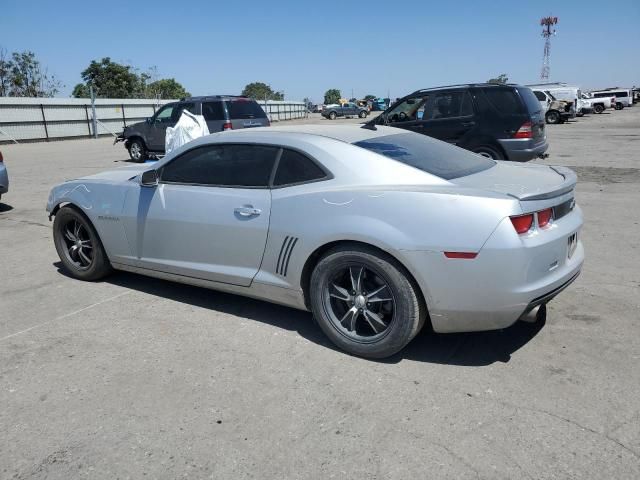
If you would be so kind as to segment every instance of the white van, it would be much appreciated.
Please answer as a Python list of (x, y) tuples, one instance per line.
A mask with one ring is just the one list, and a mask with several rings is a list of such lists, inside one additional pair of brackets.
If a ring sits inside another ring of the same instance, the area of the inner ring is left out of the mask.
[(577, 116), (581, 116), (585, 113), (589, 113), (590, 107), (581, 101), (581, 92), (580, 87), (569, 85), (565, 83), (545, 83), (547, 84), (529, 85), (525, 85), (534, 90), (540, 90), (549, 92), (558, 100), (563, 100), (573, 104), (573, 110)]
[(593, 91), (589, 93), (592, 98), (601, 98), (615, 96), (616, 100), (616, 109), (619, 110), (623, 109), (626, 106), (632, 106), (633, 102), (632, 89), (611, 89), (609, 90)]

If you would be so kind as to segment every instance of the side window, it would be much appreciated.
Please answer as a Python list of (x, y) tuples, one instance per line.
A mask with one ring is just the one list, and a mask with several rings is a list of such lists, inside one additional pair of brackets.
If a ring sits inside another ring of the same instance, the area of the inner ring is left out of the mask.
[(192, 113), (195, 113), (195, 103), (182, 103), (173, 108), (173, 111), (171, 116), (171, 120), (173, 123), (177, 123), (181, 116), (183, 111), (186, 110)]
[(424, 106), (428, 98), (425, 94), (425, 96), (414, 97), (403, 100), (402, 102), (394, 106), (386, 115), (389, 122), (398, 122), (419, 120), (421, 118), (421, 114), (424, 110)]
[(536, 97), (539, 101), (546, 101), (546, 97), (543, 92), (539, 91), (534, 91), (534, 93)]
[(278, 150), (277, 147), (236, 144), (232, 145), (212, 145), (196, 148), (185, 153), (166, 165), (162, 170), (161, 177), (162, 182), (173, 183), (233, 187), (267, 187), (273, 168)]
[(166, 122), (170, 121), (173, 113), (174, 107), (177, 105), (173, 104), (170, 104), (165, 106), (157, 113), (156, 117), (156, 121), (165, 122)]
[(225, 120), (225, 116), (222, 102), (204, 102), (202, 105), (202, 112), (205, 120), (210, 121)]
[(279, 186), (299, 183), (322, 179), (327, 176), (325, 172), (309, 158), (302, 154), (292, 150), (284, 149), (280, 159), (274, 182), (274, 186)]
[(473, 101), (471, 95), (469, 91), (464, 91), (460, 111), (460, 116), (472, 116), (474, 113), (473, 105)]
[[(473, 110), (468, 91), (458, 91), (456, 92), (443, 92), (435, 94), (431, 103), (427, 107), (425, 119), (430, 120), (436, 119), (453, 118), (462, 116), (473, 115)], [(463, 113), (463, 106), (464, 108), (466, 113)]]
[(514, 89), (508, 88), (493, 87), (489, 88), (483, 88), (484, 94), (492, 106), (498, 111), (503, 114), (517, 114), (522, 113), (523, 108), (517, 95)]

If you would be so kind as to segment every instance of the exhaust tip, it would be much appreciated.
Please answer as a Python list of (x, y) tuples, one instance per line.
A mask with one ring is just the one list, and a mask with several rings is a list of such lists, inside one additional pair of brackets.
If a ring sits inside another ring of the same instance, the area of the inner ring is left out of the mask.
[(546, 304), (542, 304), (536, 306), (532, 309), (521, 316), (519, 320), (529, 323), (545, 322), (546, 318)]

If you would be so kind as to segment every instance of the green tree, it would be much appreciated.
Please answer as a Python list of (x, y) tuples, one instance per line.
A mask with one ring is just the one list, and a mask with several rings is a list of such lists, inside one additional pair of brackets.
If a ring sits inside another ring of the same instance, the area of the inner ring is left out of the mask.
[(324, 97), (324, 103), (327, 104), (333, 104), (338, 103), (341, 97), (341, 93), (339, 89), (330, 89), (325, 92)]
[(497, 84), (501, 84), (499, 85), (507, 84), (509, 79), (507, 75), (503, 73), (498, 76), (499, 77), (489, 79), (486, 83)]
[(284, 100), (284, 93), (282, 92), (273, 91), (270, 85), (266, 84), (262, 82), (253, 82), (246, 85), (242, 91), (242, 95), (251, 98), (258, 100), (277, 100), (279, 101)]
[(72, 92), (71, 96), (75, 98), (90, 98), (90, 92), (89, 88), (86, 84), (82, 83), (78, 83), (80, 84), (76, 84)]
[(162, 79), (149, 83), (146, 87), (147, 98), (177, 99), (192, 96), (182, 85), (173, 78), (166, 79)]
[(19, 52), (13, 52), (10, 58), (7, 55), (6, 50), (0, 48), (0, 96), (29, 97), (52, 97), (58, 92), (62, 85), (54, 76), (49, 74), (46, 68), (42, 66), (35, 56), (33, 52), (29, 51)]
[[(105, 98), (139, 98), (144, 96), (145, 84), (145, 76), (148, 80), (148, 75), (138, 75), (130, 65), (122, 65), (111, 61), (110, 57), (105, 57), (98, 61), (93, 60), (88, 67), (81, 74), (86, 86), (92, 85), (96, 95)], [(76, 86), (73, 93), (85, 94), (85, 90)]]

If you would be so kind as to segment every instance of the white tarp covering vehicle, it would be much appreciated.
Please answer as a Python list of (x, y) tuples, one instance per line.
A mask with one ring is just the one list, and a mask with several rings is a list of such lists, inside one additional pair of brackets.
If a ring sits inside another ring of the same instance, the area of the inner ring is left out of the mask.
[(165, 142), (165, 154), (169, 154), (170, 152), (195, 139), (210, 134), (205, 118), (201, 115), (195, 115), (185, 109), (182, 114), (175, 127), (169, 127), (166, 129)]

